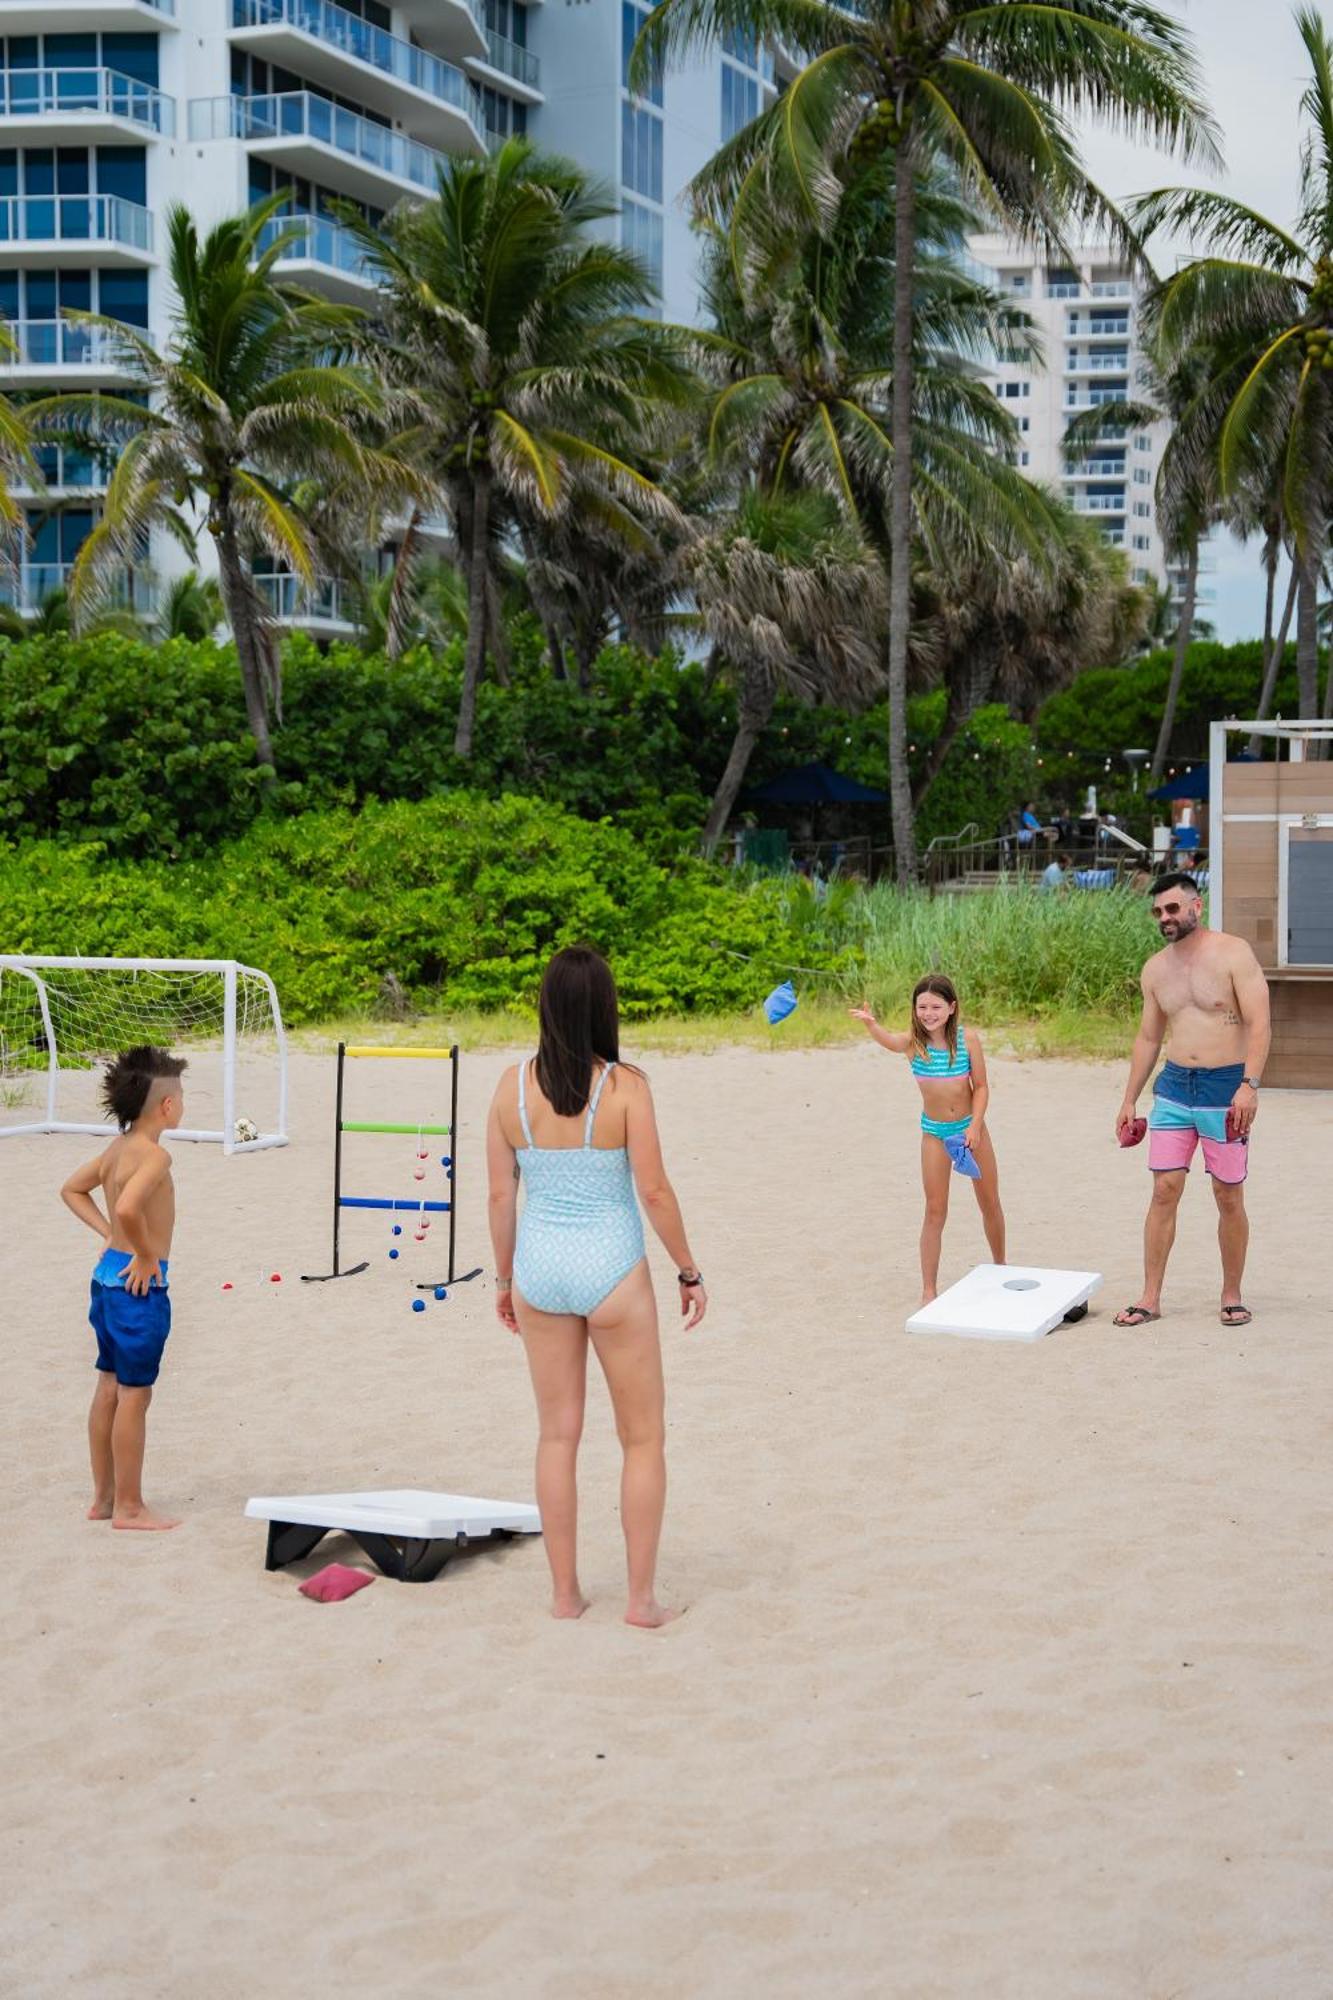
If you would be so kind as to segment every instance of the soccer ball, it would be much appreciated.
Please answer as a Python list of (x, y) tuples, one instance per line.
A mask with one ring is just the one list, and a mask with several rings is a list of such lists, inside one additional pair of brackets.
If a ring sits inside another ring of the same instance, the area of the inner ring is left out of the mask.
[(242, 1117), (235, 1120), (234, 1131), (234, 1138), (237, 1143), (243, 1143), (252, 1142), (258, 1139), (259, 1133), (257, 1126), (248, 1118)]

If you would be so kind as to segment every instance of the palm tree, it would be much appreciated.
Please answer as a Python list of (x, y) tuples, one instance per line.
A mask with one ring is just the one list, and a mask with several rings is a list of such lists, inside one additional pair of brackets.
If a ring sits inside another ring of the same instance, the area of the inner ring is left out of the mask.
[(916, 618), (926, 679), (948, 690), (942, 729), (918, 769), (912, 802), (918, 810), (958, 737), (980, 706), (1002, 700), (1014, 713), (1031, 719), (1044, 699), (1068, 685), (1079, 671), (1123, 660), (1142, 630), (1150, 601), (1147, 594), (1130, 583), (1123, 554), (1108, 544), (1097, 525), (1067, 508), (1051, 508), (1057, 539), (1040, 564), (1023, 555), (1007, 565), (960, 563), (944, 574), (918, 576)]
[(1065, 128), (1064, 114), (1091, 111), (1130, 131), (1216, 162), (1212, 123), (1198, 95), (1189, 42), (1178, 24), (1144, 0), (854, 0), (659, 0), (635, 47), (631, 87), (671, 56), (731, 34), (778, 40), (804, 57), (804, 67), (776, 104), (722, 150), (700, 181), (717, 212), (731, 208), (738, 238), (752, 216), (783, 222), (795, 213), (824, 231), (839, 207), (836, 161), (849, 150), (862, 160), (889, 151), (896, 157), (893, 239), (894, 301), (891, 379), (890, 619), (889, 623), (890, 783), (899, 876), (915, 875), (915, 843), (907, 762), (906, 701), (912, 586), (916, 203), (920, 175), (942, 158), (998, 227), (1016, 227), (1057, 241), (1071, 213), (1115, 225), (1118, 220), (1083, 173)]
[(1168, 423), (1172, 430), (1159, 468), (1155, 491), (1157, 519), (1168, 563), (1182, 563), (1185, 573), (1183, 593), (1173, 635), (1173, 660), (1148, 777), (1149, 787), (1159, 784), (1165, 771), (1189, 646), (1196, 632), (1196, 606), (1201, 543), (1218, 513), (1211, 452), (1212, 428), (1209, 389), (1215, 357), (1205, 349), (1186, 349), (1165, 365), (1149, 341), (1140, 372), (1141, 397), (1111, 400), (1076, 416), (1067, 427), (1064, 439), (1067, 457), (1073, 465), (1107, 428), (1126, 432)]
[(673, 333), (643, 318), (653, 287), (637, 259), (589, 233), (616, 210), (574, 164), (537, 155), (524, 140), (512, 139), (483, 161), (452, 159), (442, 168), (435, 200), (395, 211), (380, 228), (346, 214), (382, 284), (380, 360), (386, 382), (411, 393), (420, 411), (414, 440), (422, 464), (448, 495), (468, 584), (469, 618), (455, 750), (461, 758), (471, 755), (477, 689), (485, 659), (487, 596), (503, 538), (519, 507), (547, 520), (562, 515), (578, 482), (668, 518), (675, 510), (617, 440), (633, 440), (636, 452), (650, 448), (665, 415), (688, 397), (690, 382)]
[(225, 611), (220, 588), (215, 578), (202, 578), (191, 568), (175, 577), (168, 586), (156, 621), (157, 635), (160, 639), (182, 638), (196, 642), (210, 638), (224, 621)]
[(1204, 189), (1167, 188), (1145, 195), (1131, 206), (1135, 225), (1147, 231), (1166, 225), (1206, 244), (1212, 253), (1189, 263), (1163, 286), (1158, 311), (1161, 346), (1168, 362), (1195, 346), (1220, 348), (1220, 360), (1210, 388), (1219, 410), (1215, 457), (1221, 495), (1232, 500), (1247, 484), (1264, 490), (1280, 479), (1283, 514), (1294, 544), (1297, 572), (1297, 667), (1302, 715), (1318, 714), (1317, 590), (1328, 544), (1328, 514), (1333, 499), (1330, 424), (1333, 419), (1333, 122), (1333, 40), (1316, 10), (1302, 7), (1294, 18), (1312, 70), (1300, 107), (1308, 129), (1301, 153), (1301, 205), (1295, 232), (1288, 232), (1231, 197)]
[(738, 722), (732, 747), (702, 830), (703, 851), (711, 855), (728, 821), (756, 744), (770, 718), (779, 687), (809, 698), (824, 696), (847, 703), (863, 703), (877, 685), (876, 626), (883, 613), (883, 571), (875, 555), (831, 498), (818, 492), (765, 495), (751, 487), (733, 512), (687, 548), (682, 573), (693, 595), (698, 622), (738, 680)]
[(312, 584), (319, 562), (316, 540), (301, 508), (283, 488), (298, 479), (357, 480), (373, 490), (398, 470), (362, 440), (383, 402), (370, 377), (340, 358), (359, 320), (356, 312), (309, 298), (274, 280), (273, 267), (289, 240), (283, 231), (262, 249), (262, 232), (285, 198), (277, 196), (213, 227), (201, 240), (191, 214), (178, 203), (167, 209), (168, 265), (174, 299), (169, 345), (160, 354), (138, 330), (100, 315), (75, 315), (110, 331), (136, 363), (150, 396), (147, 405), (107, 394), (59, 394), (32, 405), (31, 419), (46, 435), (75, 434), (116, 449), (116, 460), (100, 519), (76, 559), (69, 586), (76, 619), (99, 599), (115, 569), (135, 560), (149, 526), (163, 526), (190, 542), (178, 506), (197, 500), (204, 506), (217, 557), (221, 595), (235, 642), (257, 762), (272, 767), (270, 712), (280, 715), (280, 684), (271, 615), (253, 580), (253, 553), (262, 550)]

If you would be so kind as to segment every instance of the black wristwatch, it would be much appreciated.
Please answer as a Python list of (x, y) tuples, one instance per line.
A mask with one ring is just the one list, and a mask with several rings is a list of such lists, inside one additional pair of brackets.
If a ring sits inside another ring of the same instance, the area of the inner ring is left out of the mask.
[(678, 1283), (685, 1288), (701, 1287), (703, 1283), (702, 1274), (696, 1271), (693, 1276), (689, 1276), (683, 1271), (678, 1273)]

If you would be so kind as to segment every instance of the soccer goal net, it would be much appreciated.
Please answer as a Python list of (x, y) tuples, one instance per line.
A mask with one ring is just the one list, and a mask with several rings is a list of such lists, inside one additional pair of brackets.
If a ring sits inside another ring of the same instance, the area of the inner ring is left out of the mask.
[(112, 1128), (100, 1103), (101, 1063), (128, 1048), (147, 1042), (186, 1056), (186, 1123), (172, 1137), (218, 1143), (227, 1154), (286, 1144), (287, 1060), (285, 1037), (275, 987), (266, 973), (228, 960), (160, 960), (0, 955), (0, 1137), (53, 1132), (108, 1134)]

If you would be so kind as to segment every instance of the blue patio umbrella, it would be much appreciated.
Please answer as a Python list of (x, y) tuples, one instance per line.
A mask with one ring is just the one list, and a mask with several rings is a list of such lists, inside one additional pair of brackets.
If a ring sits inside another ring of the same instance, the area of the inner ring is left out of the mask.
[(887, 804), (888, 793), (844, 776), (825, 764), (817, 762), (794, 768), (749, 791), (745, 796), (744, 804), (807, 806), (839, 804)]

